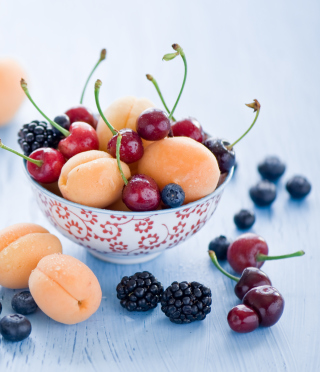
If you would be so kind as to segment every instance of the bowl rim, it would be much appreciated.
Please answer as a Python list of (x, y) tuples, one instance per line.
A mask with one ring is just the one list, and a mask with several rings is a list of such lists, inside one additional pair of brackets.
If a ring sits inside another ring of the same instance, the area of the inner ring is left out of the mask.
[(86, 210), (101, 214), (124, 215), (132, 216), (134, 215), (145, 216), (165, 214), (173, 213), (184, 210), (187, 208), (191, 208), (195, 206), (205, 202), (215, 196), (221, 193), (230, 181), (233, 175), (234, 171), (234, 165), (230, 170), (227, 175), (223, 183), (218, 187), (211, 193), (204, 197), (193, 202), (180, 206), (180, 207), (157, 210), (140, 212), (134, 211), (120, 211), (104, 209), (90, 207), (73, 202), (63, 198), (51, 192), (46, 189), (31, 177), (27, 170), (26, 161), (27, 160), (23, 160), (24, 166), (23, 167), (28, 179), (43, 193), (52, 198), (56, 199), (61, 202), (69, 205), (75, 208)]

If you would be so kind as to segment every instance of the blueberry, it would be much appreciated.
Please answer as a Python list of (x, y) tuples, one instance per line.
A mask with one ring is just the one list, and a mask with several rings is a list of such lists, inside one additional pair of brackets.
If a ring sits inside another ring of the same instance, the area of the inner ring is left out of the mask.
[(38, 307), (31, 294), (29, 291), (24, 291), (14, 295), (11, 302), (12, 307), (14, 311), (18, 313), (23, 315), (27, 315), (32, 313), (36, 311)]
[(166, 185), (162, 191), (161, 193), (161, 197), (164, 204), (172, 208), (178, 207), (182, 205), (185, 199), (185, 194), (181, 186), (177, 184), (171, 183), (167, 185)]
[(286, 184), (286, 188), (287, 190), (290, 194), (292, 198), (298, 199), (302, 199), (303, 198), (309, 194), (311, 190), (311, 185), (310, 183), (305, 177), (301, 176), (295, 176), (288, 180)]
[(239, 229), (248, 229), (253, 226), (253, 225), (255, 221), (255, 215), (253, 211), (242, 209), (234, 216), (234, 221), (236, 225)]
[[(56, 116), (54, 119), (54, 123), (55, 122), (64, 128), (64, 129), (69, 130), (70, 126), (70, 121), (69, 117), (65, 114), (61, 114), (63, 115)], [(60, 138), (61, 133), (58, 129), (54, 128), (52, 128), (53, 132), (58, 135), (59, 135)], [(62, 137), (64, 137), (63, 134)]]
[(9, 341), (15, 342), (23, 340), (29, 336), (31, 332), (31, 324), (29, 320), (25, 316), (18, 314), (11, 314), (4, 317), (0, 320), (0, 332), (3, 337), (4, 338)]
[(2, 311), (2, 305), (0, 301), (0, 315)]
[(279, 179), (283, 174), (285, 171), (286, 167), (285, 165), (278, 157), (274, 156), (270, 156), (266, 158), (265, 158), (263, 162), (259, 163), (258, 168), (258, 170), (262, 177), (270, 181), (275, 181)]
[(222, 260), (226, 260), (227, 258), (227, 252), (228, 248), (231, 243), (225, 236), (221, 235), (218, 237), (217, 237), (210, 242), (209, 245), (209, 250), (211, 250), (215, 252), (218, 259)]
[(263, 180), (259, 182), (258, 183), (258, 184), (250, 188), (250, 196), (254, 203), (259, 206), (268, 206), (272, 204), (276, 198), (276, 189), (275, 185), (271, 182), (267, 180)]

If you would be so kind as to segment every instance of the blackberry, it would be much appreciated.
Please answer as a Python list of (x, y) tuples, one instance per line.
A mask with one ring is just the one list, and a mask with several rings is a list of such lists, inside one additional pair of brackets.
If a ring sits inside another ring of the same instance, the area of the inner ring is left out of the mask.
[(248, 229), (253, 226), (253, 225), (255, 221), (255, 215), (253, 211), (243, 209), (238, 212), (238, 213), (234, 215), (234, 221), (237, 227), (242, 230), (247, 229)]
[(38, 307), (31, 294), (29, 291), (24, 291), (14, 295), (11, 302), (12, 307), (14, 311), (18, 313), (23, 315), (27, 315), (32, 313), (36, 311)]
[(35, 120), (28, 124), (24, 124), (18, 133), (18, 142), (24, 154), (28, 156), (34, 151), (39, 148), (44, 147), (57, 148), (59, 142), (63, 135), (55, 133), (52, 126), (44, 121), (39, 121)]
[(211, 296), (211, 290), (199, 283), (195, 282), (189, 283), (185, 281), (180, 283), (175, 281), (163, 293), (161, 301), (161, 309), (170, 320), (172, 322), (178, 324), (184, 324), (199, 320), (203, 320), (211, 311), (211, 305), (212, 301)]
[(227, 250), (231, 243), (232, 242), (228, 240), (228, 238), (222, 235), (218, 236), (220, 237), (217, 237), (210, 242), (209, 245), (209, 250), (210, 250), (214, 251), (218, 259), (222, 260), (226, 260), (227, 258)]
[(145, 271), (143, 272), (138, 272), (131, 276), (130, 277), (126, 276), (122, 278), (121, 282), (117, 285), (116, 289), (117, 293), (117, 297), (120, 301), (121, 306), (130, 311), (147, 311), (156, 308), (158, 303), (160, 302), (163, 291), (163, 286), (150, 272)]

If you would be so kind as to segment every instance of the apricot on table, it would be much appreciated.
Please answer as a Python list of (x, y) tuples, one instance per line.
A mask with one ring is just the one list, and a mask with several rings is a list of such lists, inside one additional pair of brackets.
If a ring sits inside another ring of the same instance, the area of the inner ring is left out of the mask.
[[(60, 177), (58, 182), (59, 188), (64, 198), (76, 203), (91, 207), (100, 208), (104, 208), (118, 200), (121, 196), (124, 183), (117, 165), (117, 160), (104, 151), (93, 150), (77, 154), (68, 160), (62, 169)], [(130, 178), (131, 174), (127, 164), (121, 162), (123, 171), (126, 178)]]
[(35, 301), (41, 310), (49, 317), (58, 322), (66, 324), (75, 324), (83, 321), (89, 318), (99, 308), (102, 297), (102, 293), (100, 285), (96, 277), (89, 267), (77, 259), (71, 256), (62, 254), (53, 254), (42, 259), (30, 276), (29, 283), (29, 289)]
[(0, 122), (0, 126), (2, 126), (10, 122), (10, 121), (14, 116), (22, 103), (25, 97), (24, 93), (21, 88), (20, 83), (21, 78), (26, 78), (25, 73), (21, 66), (16, 61), (12, 59), (7, 58), (0, 60)]
[(220, 174), (219, 166), (215, 157), (204, 145), (188, 137), (175, 137), (173, 138), (167, 138), (153, 143), (145, 149), (145, 153), (138, 165), (138, 173), (145, 174), (153, 178), (156, 182), (161, 190), (169, 183), (175, 183), (180, 185), (183, 189), (185, 193), (185, 200), (184, 204), (195, 201), (211, 193), (215, 190), (219, 180)]
[(0, 231), (0, 285), (13, 289), (19, 289), (28, 287), (28, 280), (31, 273), (35, 268), (40, 260), (44, 257), (56, 253), (62, 253), (62, 248), (61, 243), (57, 237), (49, 233), (49, 231), (38, 225), (31, 223), (20, 223), (8, 227)]
[[(125, 128), (128, 128), (136, 131), (136, 123), (137, 119), (142, 112), (148, 108), (154, 107), (154, 104), (149, 100), (145, 98), (137, 98), (133, 96), (125, 96), (115, 101), (104, 111), (104, 115), (115, 129), (118, 130)], [(100, 148), (99, 149), (103, 151), (107, 151), (107, 146), (109, 141), (113, 136), (111, 132), (105, 123), (102, 118), (100, 118), (96, 130), (98, 135)], [(150, 143), (150, 142), (143, 140), (144, 147)]]

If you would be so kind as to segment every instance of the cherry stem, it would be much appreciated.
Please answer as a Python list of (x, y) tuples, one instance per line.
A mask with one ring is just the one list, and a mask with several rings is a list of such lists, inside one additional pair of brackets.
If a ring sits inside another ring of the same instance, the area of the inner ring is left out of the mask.
[(64, 128), (47, 117), (40, 109), (35, 103), (31, 97), (27, 87), (27, 84), (25, 80), (23, 79), (21, 79), (20, 84), (23, 90), (30, 101), (33, 105), (45, 119), (49, 121), (50, 124), (58, 130), (66, 137), (70, 136), (70, 132)]
[(278, 256), (270, 256), (262, 254), (259, 253), (256, 257), (256, 260), (257, 262), (271, 260), (275, 260), (288, 258), (302, 256), (306, 253), (302, 250), (295, 252), (291, 254), (282, 255)]
[(218, 270), (224, 274), (224, 275), (233, 280), (237, 282), (240, 280), (239, 278), (230, 274), (221, 267), (216, 256), (215, 252), (210, 250), (208, 251), (209, 255), (212, 261)]
[(256, 122), (258, 118), (260, 111), (261, 104), (255, 99), (253, 103), (249, 104), (246, 104), (246, 107), (247, 106), (254, 109), (254, 112), (256, 112), (256, 115), (252, 124), (251, 125), (244, 134), (233, 143), (233, 144), (226, 146), (228, 150), (230, 150), (243, 138), (247, 135), (247, 134), (252, 128)]
[(169, 115), (169, 120), (172, 118), (175, 110), (182, 94), (185, 85), (187, 74), (187, 63), (184, 51), (183, 50), (178, 44), (173, 44), (172, 46), (175, 51), (176, 49), (176, 53), (171, 53), (167, 54), (162, 58), (167, 61), (168, 61), (175, 58), (178, 54), (179, 55), (182, 57), (184, 64), (185, 71), (184, 72), (184, 77), (181, 89), (180, 90), (179, 94), (174, 106), (171, 111)]
[(13, 153), (19, 156), (32, 163), (33, 163), (39, 167), (41, 167), (43, 163), (43, 161), (41, 160), (36, 160), (26, 156), (6, 146), (2, 143), (1, 138), (0, 141), (0, 148), (4, 149)]
[(100, 57), (98, 61), (91, 72), (87, 80), (83, 89), (80, 101), (80, 104), (84, 103), (83, 102), (84, 95), (89, 81), (91, 78), (94, 72), (102, 61), (105, 60), (106, 56), (106, 49), (103, 49), (100, 54)]
[(120, 133), (118, 133), (117, 139), (116, 150), (116, 154), (117, 162), (120, 173), (125, 185), (129, 184), (128, 183), (128, 181), (125, 176), (122, 169), (121, 164), (120, 157), (120, 153), (121, 141), (122, 137)]
[(101, 108), (99, 101), (99, 96), (100, 88), (102, 84), (101, 80), (98, 79), (95, 84), (95, 88), (94, 91), (96, 104), (101, 117), (103, 117), (102, 118), (112, 133), (113, 135), (117, 135), (119, 133), (114, 128), (109, 122), (104, 115)]
[[(159, 96), (168, 114), (170, 114), (170, 110), (169, 110), (168, 106), (167, 106), (162, 94), (157, 82), (152, 75), (148, 74), (146, 76), (149, 81), (151, 81), (156, 89)], [(172, 120), (175, 121), (177, 120), (172, 116)]]

